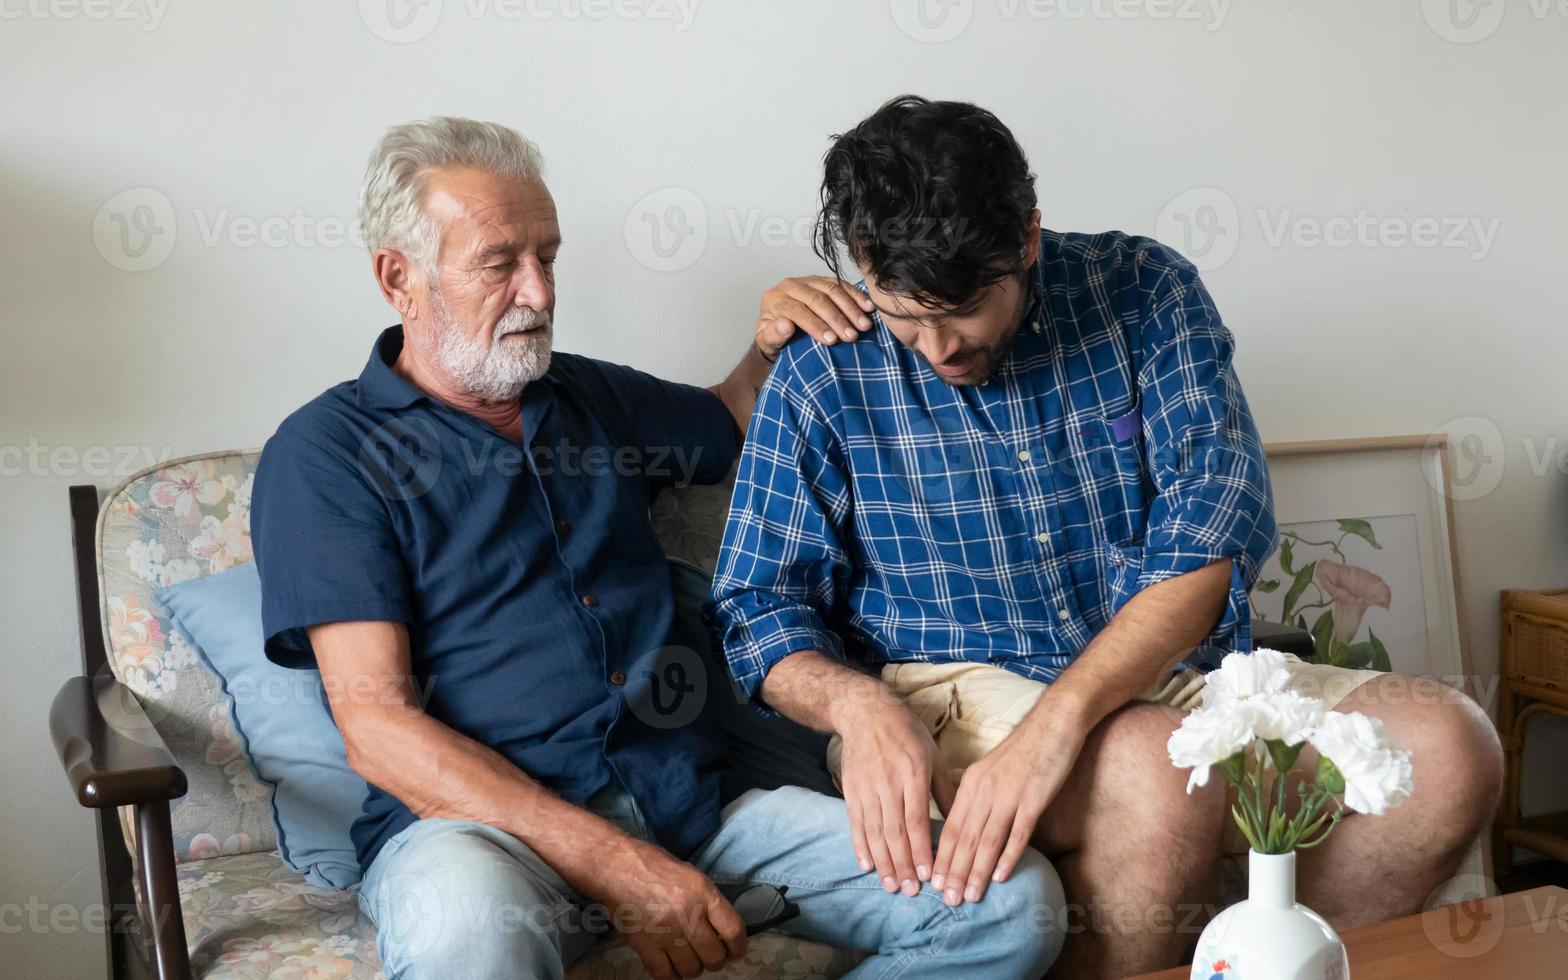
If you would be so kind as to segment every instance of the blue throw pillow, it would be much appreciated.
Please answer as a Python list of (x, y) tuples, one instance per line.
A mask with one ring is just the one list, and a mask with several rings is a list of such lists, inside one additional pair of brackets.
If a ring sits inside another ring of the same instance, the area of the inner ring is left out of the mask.
[(260, 583), (254, 563), (205, 577), (188, 580), (159, 590), (156, 596), (220, 680), (231, 701), (232, 717), (247, 759), (256, 776), (273, 789), (273, 810), (280, 855), (289, 867), (320, 887), (343, 890), (359, 882), (360, 872), (349, 832), (367, 794), (367, 783), (348, 766), (342, 738), (330, 716), (318, 671), (279, 668), (263, 654)]

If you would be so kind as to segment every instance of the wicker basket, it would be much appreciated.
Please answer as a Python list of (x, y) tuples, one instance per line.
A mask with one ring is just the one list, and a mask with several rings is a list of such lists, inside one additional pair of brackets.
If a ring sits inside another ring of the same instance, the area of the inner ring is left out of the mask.
[(1568, 692), (1568, 590), (1549, 591), (1514, 591), (1506, 594), (1503, 610), (1503, 673), (1508, 680)]

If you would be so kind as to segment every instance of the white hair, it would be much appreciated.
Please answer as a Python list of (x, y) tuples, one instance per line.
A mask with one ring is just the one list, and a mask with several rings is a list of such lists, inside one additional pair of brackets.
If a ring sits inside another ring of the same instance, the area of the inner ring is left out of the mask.
[(365, 239), (371, 252), (384, 248), (400, 250), (427, 271), (433, 269), (437, 258), (440, 231), (424, 212), (425, 185), (432, 170), (448, 167), (468, 167), (529, 182), (542, 179), (542, 159), (537, 146), (512, 129), (501, 124), (456, 117), (442, 116), (395, 126), (386, 133), (372, 155), (361, 188), (360, 218)]

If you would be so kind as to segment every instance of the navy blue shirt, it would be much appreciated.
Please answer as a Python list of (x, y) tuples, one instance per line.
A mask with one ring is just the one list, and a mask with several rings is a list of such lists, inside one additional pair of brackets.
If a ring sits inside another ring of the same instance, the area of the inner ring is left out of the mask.
[[(699, 388), (669, 383), (625, 367), (557, 351), (546, 374), (521, 395), (523, 437), (520, 445), (474, 417), (427, 397), (391, 369), (404, 343), (400, 326), (382, 333), (360, 378), (334, 386), (287, 418), (262, 452), (253, 492), (252, 535), (261, 580), (266, 656), (285, 667), (315, 665), (304, 627), (332, 621), (379, 620), (405, 623), (410, 634), (413, 681), (429, 715), (503, 755), (530, 777), (577, 804), (616, 779), (639, 805), (659, 843), (682, 857), (718, 828), (718, 746), (701, 718), (674, 726), (643, 710), (672, 618), (671, 575), (649, 520), (649, 503), (666, 486), (724, 479), (737, 452), (734, 422), (719, 398)], [(399, 800), (373, 785), (352, 833), (362, 868), (368, 868), (383, 843), (417, 819)]]

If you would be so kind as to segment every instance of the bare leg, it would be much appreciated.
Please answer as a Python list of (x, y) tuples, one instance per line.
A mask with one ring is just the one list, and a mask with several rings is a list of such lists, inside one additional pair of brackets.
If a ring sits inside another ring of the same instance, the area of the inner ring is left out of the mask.
[[(1388, 675), (1359, 686), (1335, 710), (1356, 711), (1381, 719), (1389, 736), (1413, 752), (1414, 782), (1412, 798), (1383, 817), (1348, 813), (1323, 845), (1299, 854), (1298, 897), (1341, 930), (1410, 914), (1419, 909), (1432, 891), (1453, 875), (1497, 808), (1502, 778), (1502, 755), (1496, 731), (1482, 710), (1465, 695), (1434, 680)], [(1303, 753), (1295, 772), (1312, 773), (1318, 758), (1309, 746)]]
[(1214, 886), (1224, 812), (1223, 780), (1214, 777), (1208, 787), (1186, 794), (1187, 773), (1170, 765), (1165, 743), (1183, 715), (1159, 704), (1128, 704), (1094, 729), (1062, 791), (1041, 818), (1032, 842), (1055, 862), (1071, 909), (1066, 944), (1050, 975), (1065, 978), (1123, 977), (1175, 965), (1182, 951), (1205, 923), (1199, 912)]

